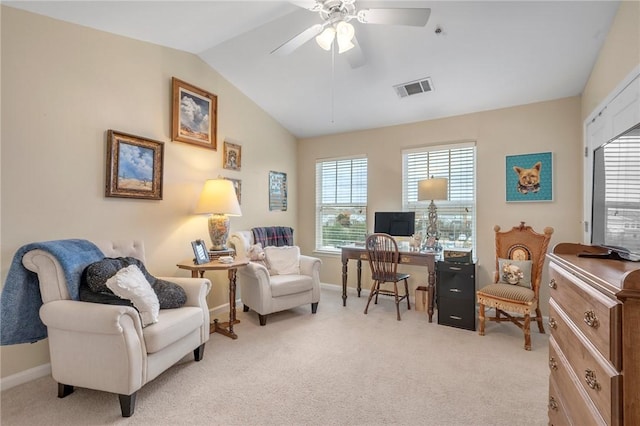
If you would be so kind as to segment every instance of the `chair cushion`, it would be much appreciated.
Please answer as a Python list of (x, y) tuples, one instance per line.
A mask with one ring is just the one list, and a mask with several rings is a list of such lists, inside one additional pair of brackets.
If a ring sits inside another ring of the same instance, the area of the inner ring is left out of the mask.
[(533, 302), (535, 299), (535, 294), (533, 290), (521, 286), (499, 283), (495, 284), (491, 284), (479, 290), (478, 291), (478, 295), (483, 295), (508, 300), (525, 303), (525, 304)]
[(313, 280), (311, 276), (301, 275), (290, 275), (279, 275), (271, 277), (270, 282), (272, 297), (277, 297), (300, 293), (312, 290), (313, 284)]
[(178, 309), (160, 310), (158, 322), (143, 329), (143, 334), (147, 353), (154, 353), (159, 351), (172, 344), (203, 325), (203, 313), (202, 308), (186, 306)]
[(500, 279), (499, 282), (507, 284), (516, 285), (531, 288), (531, 276), (532, 262), (529, 260), (515, 260), (498, 258), (499, 268), (498, 270)]
[(269, 264), (269, 271), (271, 275), (286, 275), (290, 274), (299, 275), (300, 273), (299, 261), (300, 255), (300, 250), (298, 246), (285, 246), (279, 247), (269, 246), (264, 249), (266, 256), (267, 263)]
[(129, 299), (138, 311), (140, 315), (143, 327), (158, 321), (158, 317), (160, 306), (158, 298), (147, 279), (136, 265), (131, 265), (121, 269), (113, 276), (106, 281), (106, 286), (116, 295), (124, 299)]

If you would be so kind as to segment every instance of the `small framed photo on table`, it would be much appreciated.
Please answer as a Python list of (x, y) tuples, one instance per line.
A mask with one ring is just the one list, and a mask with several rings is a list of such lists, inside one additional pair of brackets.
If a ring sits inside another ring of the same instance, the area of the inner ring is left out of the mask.
[(195, 257), (195, 263), (199, 265), (207, 263), (210, 261), (208, 251), (204, 241), (200, 239), (191, 242)]

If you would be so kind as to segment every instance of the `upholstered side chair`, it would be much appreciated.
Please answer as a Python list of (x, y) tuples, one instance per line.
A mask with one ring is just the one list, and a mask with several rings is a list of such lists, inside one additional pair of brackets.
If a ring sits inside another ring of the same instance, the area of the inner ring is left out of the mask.
[[(539, 305), (539, 291), (546, 254), (551, 237), (554, 231), (551, 227), (544, 228), (543, 234), (538, 233), (521, 221), (521, 224), (505, 232), (500, 232), (500, 226), (494, 226), (496, 256), (495, 265), (494, 282), (477, 291), (477, 300), (479, 307), (479, 335), (483, 336), (485, 332), (485, 319), (497, 322), (510, 321), (521, 329), (524, 334), (524, 350), (531, 350), (530, 324), (531, 320), (537, 321), (539, 333), (545, 333), (542, 316)], [(486, 307), (495, 308), (495, 317), (485, 317), (485, 311)]]
[[(51, 362), (52, 376), (58, 383), (58, 397), (65, 397), (72, 393), (75, 387), (86, 388), (118, 394), (123, 418), (134, 414), (136, 395), (138, 390), (192, 351), (196, 361), (202, 360), (205, 344), (209, 338), (209, 313), (206, 297), (211, 287), (210, 280), (178, 277), (162, 278), (182, 286), (186, 293), (186, 303), (181, 308), (160, 310), (158, 322), (143, 328), (139, 314), (135, 308), (128, 306), (94, 303), (72, 300), (68, 291), (65, 276), (57, 259), (46, 251), (37, 249), (26, 252), (21, 263), (29, 270), (37, 273), (43, 304), (40, 310), (40, 316), (47, 329)], [(95, 243), (107, 257), (133, 257), (145, 262), (144, 246), (141, 241), (101, 241)]]
[[(245, 267), (238, 269), (237, 276), (244, 313), (253, 310), (258, 314), (260, 325), (265, 327), (267, 320), (267, 315), (307, 304), (311, 305), (311, 312), (315, 315), (320, 299), (320, 273), (321, 259), (300, 254), (297, 258), (297, 267), (295, 272), (280, 274), (267, 267), (265, 262), (254, 259)], [(253, 231), (236, 231), (230, 237), (230, 244), (235, 250), (237, 258), (251, 258), (250, 250), (255, 244)]]

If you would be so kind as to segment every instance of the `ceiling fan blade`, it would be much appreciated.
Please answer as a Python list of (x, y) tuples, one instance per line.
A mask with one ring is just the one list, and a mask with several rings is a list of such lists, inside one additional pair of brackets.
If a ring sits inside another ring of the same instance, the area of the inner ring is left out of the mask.
[(359, 22), (369, 24), (383, 24), (396, 25), (419, 26), (425, 26), (430, 16), (431, 10), (430, 8), (410, 8), (402, 9), (398, 8), (396, 9), (362, 9), (357, 14), (357, 18)]
[(351, 41), (354, 45), (354, 47), (348, 51), (344, 53), (352, 69), (358, 68), (362, 66), (366, 63), (366, 60), (363, 53), (361, 48), (355, 36)]
[(289, 54), (313, 38), (321, 33), (325, 26), (321, 24), (315, 24), (300, 33), (287, 41), (272, 51), (271, 54), (285, 55)]

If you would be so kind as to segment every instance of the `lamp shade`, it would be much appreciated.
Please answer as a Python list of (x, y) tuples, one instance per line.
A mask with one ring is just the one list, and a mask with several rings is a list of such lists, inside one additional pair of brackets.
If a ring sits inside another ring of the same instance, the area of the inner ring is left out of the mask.
[(432, 178), (430, 179), (426, 179), (418, 182), (418, 201), (433, 200), (448, 200), (448, 179), (444, 178)]
[(206, 181), (202, 190), (195, 212), (198, 213), (204, 213), (225, 214), (231, 216), (241, 216), (242, 214), (233, 183), (232, 181), (221, 178), (216, 179), (211, 179)]
[(333, 27), (326, 27), (321, 34), (316, 37), (316, 41), (319, 46), (323, 49), (329, 51), (334, 40), (336, 32)]

